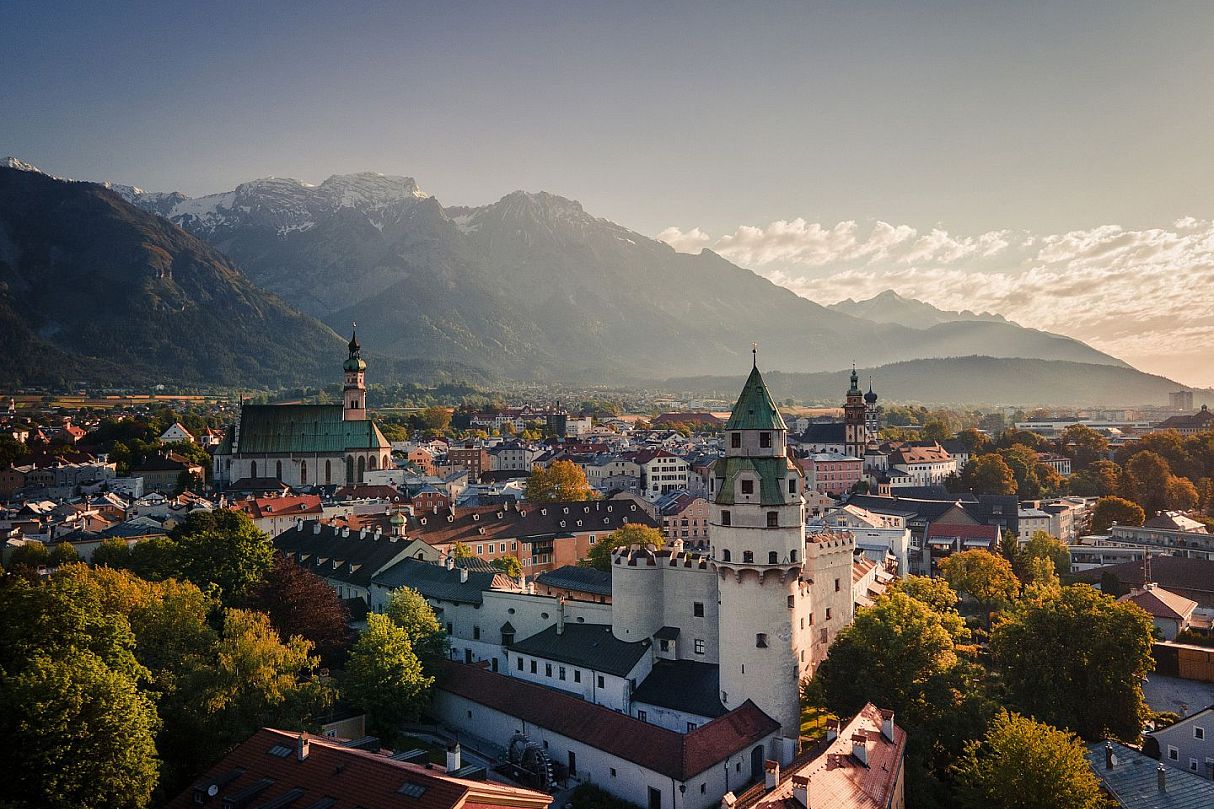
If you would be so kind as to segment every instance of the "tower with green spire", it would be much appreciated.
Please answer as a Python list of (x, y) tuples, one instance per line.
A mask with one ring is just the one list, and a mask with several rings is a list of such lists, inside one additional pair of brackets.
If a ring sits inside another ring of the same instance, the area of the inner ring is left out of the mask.
[(724, 430), (725, 456), (714, 464), (710, 493), (712, 504), (709, 517), (712, 561), (718, 577), (721, 702), (731, 710), (749, 699), (782, 724), (782, 749), (770, 757), (789, 761), (796, 748), (799, 729), (798, 680), (809, 675), (809, 586), (801, 577), (805, 550), (803, 480), (786, 449), (787, 428), (755, 362)]

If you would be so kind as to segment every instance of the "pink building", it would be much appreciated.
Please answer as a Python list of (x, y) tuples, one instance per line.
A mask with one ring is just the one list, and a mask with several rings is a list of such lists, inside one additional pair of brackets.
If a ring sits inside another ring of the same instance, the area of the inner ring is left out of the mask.
[(862, 479), (863, 463), (861, 459), (838, 453), (827, 452), (812, 454), (799, 461), (806, 476), (810, 487), (820, 493), (834, 496), (838, 496), (848, 492)]

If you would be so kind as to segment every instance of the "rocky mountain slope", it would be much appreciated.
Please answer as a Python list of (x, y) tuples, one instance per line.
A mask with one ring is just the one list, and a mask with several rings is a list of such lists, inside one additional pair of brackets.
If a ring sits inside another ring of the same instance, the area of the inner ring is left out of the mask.
[(117, 385), (163, 382), (173, 384), (262, 384), (313, 383), (333, 376), (344, 346), (332, 330), (256, 287), (217, 250), (161, 218), (127, 203), (119, 192), (94, 184), (57, 180), (28, 166), (0, 167), (0, 381), (8, 385), (77, 382)]
[(747, 361), (751, 341), (759, 341), (768, 367), (801, 372), (836, 369), (853, 361), (872, 365), (903, 359), (983, 354), (1119, 364), (1117, 360), (1074, 340), (1001, 322), (941, 322), (926, 328), (876, 320), (817, 305), (708, 251), (690, 256), (583, 210), (580, 203), (551, 194), (516, 192), (483, 207), (444, 207), (410, 178), (359, 174), (331, 177), (316, 187), (287, 179), (256, 180), (221, 194), (166, 203), (167, 197), (131, 190), (128, 199), (169, 219), (229, 255), (251, 280), (340, 331), (356, 319), (368, 347), (385, 355), (462, 363), (521, 378), (597, 379), (604, 374), (653, 379), (672, 372), (712, 373)]
[(969, 310), (955, 311), (946, 311), (919, 300), (904, 297), (891, 290), (887, 290), (869, 299), (857, 301), (850, 298), (830, 305), (829, 309), (882, 323), (894, 323), (913, 328), (923, 329), (943, 323), (969, 321), (1009, 323), (1002, 315), (986, 312), (977, 313)]

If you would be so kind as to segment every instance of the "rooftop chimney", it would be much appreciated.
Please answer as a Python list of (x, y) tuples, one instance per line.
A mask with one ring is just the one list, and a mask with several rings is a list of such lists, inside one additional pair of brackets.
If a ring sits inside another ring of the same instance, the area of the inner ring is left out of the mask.
[(764, 762), (765, 776), (765, 790), (770, 791), (778, 785), (780, 778), (780, 765), (778, 761), (774, 760), (767, 760)]
[(839, 726), (837, 720), (827, 720), (826, 727), (826, 741), (831, 742), (837, 739)]
[(894, 711), (887, 709), (881, 709), (882, 722), (881, 729), (882, 735), (890, 742), (894, 742)]
[(447, 746), (446, 755), (446, 773), (450, 774), (455, 772), (461, 768), (461, 749), (458, 742), (454, 742)]
[(1157, 776), (1157, 785), (1160, 792), (1167, 792), (1166, 781), (1166, 768), (1162, 763), (1157, 766), (1156, 774)]
[(809, 805), (809, 791), (810, 777), (802, 775), (795, 775), (792, 777), (793, 793), (793, 797), (801, 807), (808, 809)]
[(863, 766), (868, 767), (869, 765), (867, 749), (867, 736), (862, 733), (857, 733), (852, 736), (852, 754)]
[(559, 596), (558, 601), (557, 614), (556, 633), (558, 636), (563, 634), (565, 623), (565, 599)]
[(1108, 770), (1112, 770), (1114, 766), (1114, 758), (1113, 747), (1111, 741), (1106, 741), (1104, 750), (1105, 752), (1105, 768)]
[(459, 577), (460, 583), (467, 583), (469, 576), (469, 571), (467, 567), (462, 567), (462, 565), (459, 569)]
[(720, 804), (720, 809), (732, 809), (737, 802), (737, 799), (735, 795), (732, 791), (728, 791), (722, 796)]
[(302, 733), (298, 736), (296, 748), (297, 757), (298, 761), (303, 762), (308, 758), (310, 751), (310, 740)]

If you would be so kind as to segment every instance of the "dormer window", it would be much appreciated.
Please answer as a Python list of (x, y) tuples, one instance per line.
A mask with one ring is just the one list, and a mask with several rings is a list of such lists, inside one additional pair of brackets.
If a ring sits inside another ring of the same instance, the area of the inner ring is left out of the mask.
[(754, 493), (754, 481), (751, 479), (743, 479), (741, 482), (741, 493), (749, 495)]

